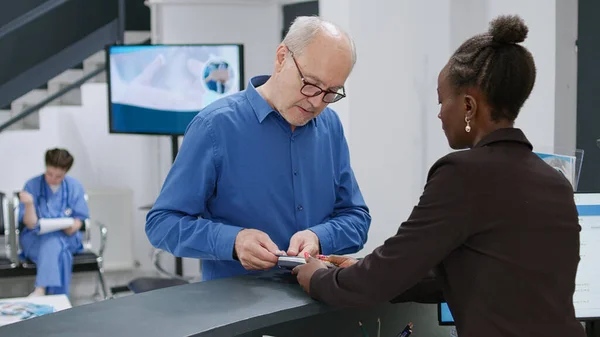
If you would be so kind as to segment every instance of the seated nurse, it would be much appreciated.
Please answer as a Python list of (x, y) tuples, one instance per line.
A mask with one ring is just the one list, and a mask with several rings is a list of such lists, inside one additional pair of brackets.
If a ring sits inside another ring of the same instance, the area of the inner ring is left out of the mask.
[[(23, 191), (19, 193), (20, 202), (19, 223), (24, 227), (20, 233), (20, 242), (23, 256), (33, 261), (36, 265), (37, 271), (35, 285), (35, 289), (30, 296), (42, 296), (48, 294), (64, 294), (68, 295), (72, 269), (73, 254), (83, 250), (81, 228), (83, 223), (89, 216), (88, 206), (84, 198), (84, 190), (80, 182), (66, 174), (73, 165), (74, 159), (68, 151), (63, 149), (51, 149), (46, 152), (45, 159), (46, 169), (44, 174), (31, 178), (25, 185)], [(40, 234), (40, 220), (50, 218), (73, 218), (73, 225), (65, 229)]]

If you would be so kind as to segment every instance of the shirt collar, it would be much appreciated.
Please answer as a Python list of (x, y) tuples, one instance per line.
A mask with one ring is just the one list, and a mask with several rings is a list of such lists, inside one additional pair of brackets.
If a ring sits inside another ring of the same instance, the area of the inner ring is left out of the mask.
[(528, 147), (532, 150), (533, 148), (532, 144), (528, 140), (524, 134), (520, 129), (516, 128), (502, 128), (492, 132), (479, 141), (474, 147), (475, 148), (486, 146), (498, 142), (513, 142), (520, 143)]
[[(247, 99), (252, 107), (259, 123), (262, 123), (267, 116), (272, 112), (279, 114), (261, 95), (257, 90), (257, 88), (267, 82), (270, 77), (269, 75), (259, 75), (261, 76), (256, 76), (250, 79), (246, 92)], [(317, 117), (311, 120), (314, 126), (317, 126)]]
[(252, 77), (248, 84), (248, 88), (246, 91), (246, 95), (255, 113), (259, 123), (262, 123), (265, 118), (274, 110), (264, 98), (260, 94), (257, 90), (257, 88), (265, 83), (271, 76), (265, 75)]

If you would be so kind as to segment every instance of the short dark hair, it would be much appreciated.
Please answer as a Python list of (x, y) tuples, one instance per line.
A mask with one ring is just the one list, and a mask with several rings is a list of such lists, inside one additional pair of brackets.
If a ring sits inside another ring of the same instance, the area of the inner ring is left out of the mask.
[(73, 164), (74, 160), (73, 156), (65, 149), (54, 148), (47, 151), (45, 155), (45, 162), (46, 166), (50, 166), (55, 167), (69, 171)]
[(533, 88), (536, 76), (536, 67), (531, 53), (524, 47), (518, 44), (526, 39), (528, 32), (528, 28), (520, 17), (515, 15), (507, 15), (498, 17), (491, 21), (488, 32), (474, 36), (463, 43), (455, 52), (449, 62), (448, 75), (452, 85), (456, 88), (477, 87), (485, 94), (488, 103), (491, 107), (491, 117), (493, 121), (505, 120), (514, 121)]

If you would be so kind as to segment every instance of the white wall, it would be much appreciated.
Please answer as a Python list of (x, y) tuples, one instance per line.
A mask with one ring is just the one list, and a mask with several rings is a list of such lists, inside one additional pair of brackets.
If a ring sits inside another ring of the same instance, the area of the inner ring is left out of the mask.
[[(557, 63), (556, 50), (573, 46), (573, 33), (557, 40), (557, 1), (517, 0), (437, 0), (403, 1), (319, 0), (321, 16), (339, 24), (353, 34), (357, 46), (358, 62), (348, 82), (349, 92), (347, 105), (333, 106), (344, 118), (350, 145), (352, 163), (361, 188), (372, 213), (373, 220), (368, 243), (359, 255), (368, 253), (396, 231), (418, 201), (429, 168), (437, 159), (450, 151), (436, 115), (439, 110), (436, 91), (438, 74), (453, 52), (465, 39), (488, 29), (489, 21), (500, 14), (520, 14), (531, 29), (525, 44), (535, 57), (538, 74), (536, 85), (515, 126), (522, 128), (534, 145), (538, 148), (551, 151), (555, 145), (555, 132), (569, 139), (574, 137), (575, 110), (556, 110), (554, 96), (572, 95), (574, 79), (569, 76), (567, 83), (556, 84), (556, 68), (572, 75), (577, 72), (571, 57), (562, 64)], [(570, 14), (561, 16), (562, 25), (576, 26), (576, 17), (571, 9)], [(558, 115), (561, 120), (573, 121), (572, 125), (555, 124)], [(569, 146), (567, 142), (559, 142), (559, 146)]]
[(22, 189), (26, 180), (36, 175), (40, 175), (44, 170), (44, 157), (45, 151), (49, 148), (57, 146), (60, 142), (59, 120), (51, 117), (58, 107), (45, 107), (40, 113), (40, 130), (6, 131), (0, 133), (0, 154), (2, 154), (2, 165), (0, 165), (0, 191), (7, 193), (11, 193)]

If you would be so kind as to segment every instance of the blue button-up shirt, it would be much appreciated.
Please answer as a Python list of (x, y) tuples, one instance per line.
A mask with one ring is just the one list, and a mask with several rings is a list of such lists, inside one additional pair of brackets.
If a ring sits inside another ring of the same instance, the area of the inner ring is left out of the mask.
[(254, 228), (267, 233), (280, 250), (287, 251), (292, 234), (309, 228), (318, 236), (323, 254), (344, 254), (356, 252), (362, 248), (366, 240), (371, 219), (350, 165), (349, 152), (339, 117), (333, 110), (327, 108), (309, 123), (292, 131), (290, 126), (255, 89), (265, 83), (269, 76), (260, 76), (252, 79), (247, 89), (219, 100), (199, 112), (189, 125), (177, 157), (165, 181), (161, 192), (147, 218), (146, 233), (152, 245), (178, 256), (202, 259), (202, 279), (207, 280), (249, 273), (232, 257), (236, 235), (244, 228)]

